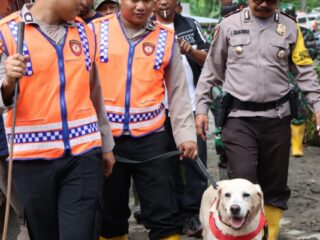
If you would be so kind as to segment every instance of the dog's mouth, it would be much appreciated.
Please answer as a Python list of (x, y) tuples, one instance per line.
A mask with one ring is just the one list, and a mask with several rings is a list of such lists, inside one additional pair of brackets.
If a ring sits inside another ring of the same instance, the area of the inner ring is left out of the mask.
[(244, 217), (233, 216), (231, 219), (231, 227), (236, 230), (240, 229), (245, 223), (246, 222), (246, 218)]

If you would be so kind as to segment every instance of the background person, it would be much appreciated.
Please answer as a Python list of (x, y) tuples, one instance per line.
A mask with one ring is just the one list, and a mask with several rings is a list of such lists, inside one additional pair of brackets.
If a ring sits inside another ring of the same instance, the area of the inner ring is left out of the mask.
[(95, 10), (99, 13), (105, 16), (105, 15), (114, 14), (118, 13), (120, 8), (120, 5), (118, 0), (94, 0), (94, 10)]
[(223, 19), (217, 28), (210, 50), (196, 89), (197, 109), (196, 125), (198, 134), (205, 140), (205, 132), (208, 128), (208, 109), (212, 100), (211, 87), (215, 85), (222, 85), (223, 90), (226, 94), (224, 100), (229, 103), (223, 109), (227, 111), (225, 123), (222, 129), (222, 137), (228, 161), (228, 173), (230, 178), (244, 178), (261, 185), (264, 195), (265, 211), (269, 226), (269, 239), (276, 240), (279, 232), (279, 224), (283, 211), (288, 208), (287, 203), (290, 196), (290, 190), (287, 184), (290, 148), (291, 122), (290, 114), (294, 115), (295, 104), (292, 97), (288, 75), (289, 69), (292, 69), (299, 87), (306, 95), (316, 114), (317, 124), (320, 125), (320, 88), (312, 61), (304, 44), (303, 38), (299, 27), (295, 21), (277, 10), (279, 0), (249, 0), (249, 7), (235, 13)]
[(93, 8), (93, 0), (88, 0), (84, 1), (81, 1), (81, 8), (80, 15), (79, 15), (87, 24), (93, 20), (99, 17), (100, 17), (104, 16), (100, 13), (96, 12)]
[[(174, 30), (179, 45), (188, 86), (189, 91), (189, 95), (191, 99), (192, 110), (195, 112), (195, 87), (197, 83), (210, 45), (206, 40), (201, 27), (198, 22), (191, 18), (185, 17), (175, 11), (178, 4), (176, 0), (157, 0), (156, 2), (154, 11), (156, 20)], [(183, 232), (191, 236), (201, 236), (202, 227), (198, 217), (202, 195), (207, 187), (207, 181), (198, 171), (192, 160), (186, 158), (182, 163), (183, 169), (180, 174), (180, 169), (177, 165), (176, 172), (177, 178), (179, 183), (176, 190), (179, 192), (179, 199), (181, 215), (183, 222)], [(206, 142), (199, 137), (197, 141), (199, 152), (199, 156), (205, 165), (207, 161), (207, 149)], [(172, 130), (169, 116), (166, 122), (166, 129), (171, 137), (171, 147), (173, 151), (177, 148), (172, 135)], [(180, 165), (179, 159), (176, 164)]]

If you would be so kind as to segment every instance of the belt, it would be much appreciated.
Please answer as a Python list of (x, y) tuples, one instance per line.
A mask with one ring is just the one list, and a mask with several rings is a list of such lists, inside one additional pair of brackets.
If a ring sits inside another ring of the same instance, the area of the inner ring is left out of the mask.
[(292, 96), (292, 91), (290, 91), (290, 92), (281, 98), (275, 101), (265, 102), (266, 103), (248, 102), (244, 102), (234, 97), (233, 98), (232, 104), (231, 107), (232, 110), (239, 110), (258, 111), (266, 111), (272, 109), (277, 109), (279, 105), (280, 105), (288, 101)]

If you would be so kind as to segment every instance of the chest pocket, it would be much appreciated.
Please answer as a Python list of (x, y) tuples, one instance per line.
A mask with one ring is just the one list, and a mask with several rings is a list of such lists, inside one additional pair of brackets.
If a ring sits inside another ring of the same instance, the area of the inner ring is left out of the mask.
[(272, 38), (270, 41), (271, 44), (270, 51), (272, 58), (276, 61), (274, 62), (279, 62), (281, 65), (286, 64), (287, 64), (289, 55), (290, 55), (289, 44), (286, 40), (285, 38)]
[(235, 37), (231, 37), (229, 42), (230, 46), (228, 51), (228, 55), (237, 60), (243, 58), (248, 55), (249, 51), (249, 46), (251, 42), (251, 37), (249, 36), (239, 36)]

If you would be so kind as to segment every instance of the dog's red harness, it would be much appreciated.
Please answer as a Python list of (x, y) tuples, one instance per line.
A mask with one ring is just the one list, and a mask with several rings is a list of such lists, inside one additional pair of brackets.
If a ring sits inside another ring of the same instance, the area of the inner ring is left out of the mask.
[(245, 235), (239, 236), (233, 236), (226, 234), (222, 233), (222, 232), (216, 225), (216, 224), (212, 211), (210, 214), (209, 222), (210, 228), (215, 237), (220, 240), (251, 240), (255, 237), (261, 232), (263, 228), (265, 229), (265, 233), (263, 239), (266, 239), (267, 231), (267, 222), (264, 215), (262, 211), (260, 211), (260, 220), (257, 229), (252, 232)]

